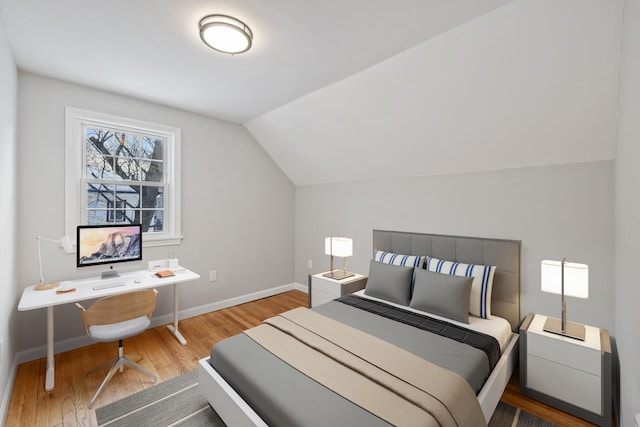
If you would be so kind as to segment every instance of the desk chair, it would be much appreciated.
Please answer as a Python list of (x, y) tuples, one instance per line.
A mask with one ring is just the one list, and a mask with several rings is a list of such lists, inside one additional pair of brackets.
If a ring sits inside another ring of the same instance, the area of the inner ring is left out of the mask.
[(106, 384), (119, 369), (121, 373), (125, 365), (138, 371), (156, 381), (155, 376), (123, 355), (123, 339), (134, 336), (143, 332), (149, 327), (151, 315), (155, 309), (157, 290), (142, 290), (107, 296), (97, 301), (85, 310), (83, 306), (77, 303), (86, 332), (96, 342), (119, 342), (119, 355), (86, 373), (85, 377), (95, 372), (111, 366), (110, 370), (90, 402), (90, 409)]

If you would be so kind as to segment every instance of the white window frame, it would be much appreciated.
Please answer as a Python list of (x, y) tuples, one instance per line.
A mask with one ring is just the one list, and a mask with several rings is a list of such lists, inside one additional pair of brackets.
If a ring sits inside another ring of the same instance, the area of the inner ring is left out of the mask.
[(181, 129), (169, 126), (80, 109), (67, 106), (65, 110), (65, 234), (75, 241), (76, 225), (87, 224), (86, 193), (86, 187), (84, 177), (84, 159), (86, 147), (83, 131), (85, 125), (112, 128), (119, 130), (163, 136), (166, 140), (164, 165), (166, 182), (165, 186), (164, 203), (163, 232), (144, 233), (143, 246), (148, 247), (180, 244), (183, 237), (181, 233)]

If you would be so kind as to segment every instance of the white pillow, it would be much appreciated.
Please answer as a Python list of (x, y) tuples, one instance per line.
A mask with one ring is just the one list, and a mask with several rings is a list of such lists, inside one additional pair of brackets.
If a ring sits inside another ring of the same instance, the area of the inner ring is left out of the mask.
[(442, 260), (428, 256), (426, 262), (425, 268), (429, 271), (459, 276), (473, 277), (471, 292), (470, 297), (469, 312), (475, 316), (487, 319), (491, 319), (491, 303), (492, 285), (496, 266), (489, 266), (468, 264), (450, 261)]
[(418, 268), (423, 268), (423, 264), (424, 256), (419, 256), (398, 254), (390, 252), (380, 251), (382, 250), (375, 250), (374, 260), (380, 262), (387, 264), (399, 265), (404, 266)]

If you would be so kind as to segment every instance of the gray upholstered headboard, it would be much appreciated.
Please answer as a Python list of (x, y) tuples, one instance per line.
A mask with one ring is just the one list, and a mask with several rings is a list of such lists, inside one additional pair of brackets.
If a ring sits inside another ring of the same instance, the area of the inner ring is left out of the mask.
[(386, 251), (411, 255), (428, 255), (442, 259), (460, 262), (496, 266), (492, 291), (491, 308), (492, 314), (506, 319), (510, 322), (513, 331), (517, 333), (520, 322), (520, 263), (521, 241), (431, 234), (376, 230), (373, 230), (373, 244), (374, 254), (376, 249)]

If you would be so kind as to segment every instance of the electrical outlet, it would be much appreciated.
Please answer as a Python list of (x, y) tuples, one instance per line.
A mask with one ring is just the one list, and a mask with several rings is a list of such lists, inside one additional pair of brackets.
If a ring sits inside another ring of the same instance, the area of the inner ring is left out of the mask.
[(159, 271), (157, 270), (165, 269), (169, 267), (169, 262), (166, 258), (161, 260), (157, 260), (149, 261), (148, 266), (148, 270), (153, 272), (154, 271)]
[(211, 282), (215, 282), (217, 279), (217, 271), (213, 270), (209, 272), (209, 281)]
[(309, 259), (308, 262), (308, 269), (312, 269), (313, 268), (313, 264), (311, 259)]

